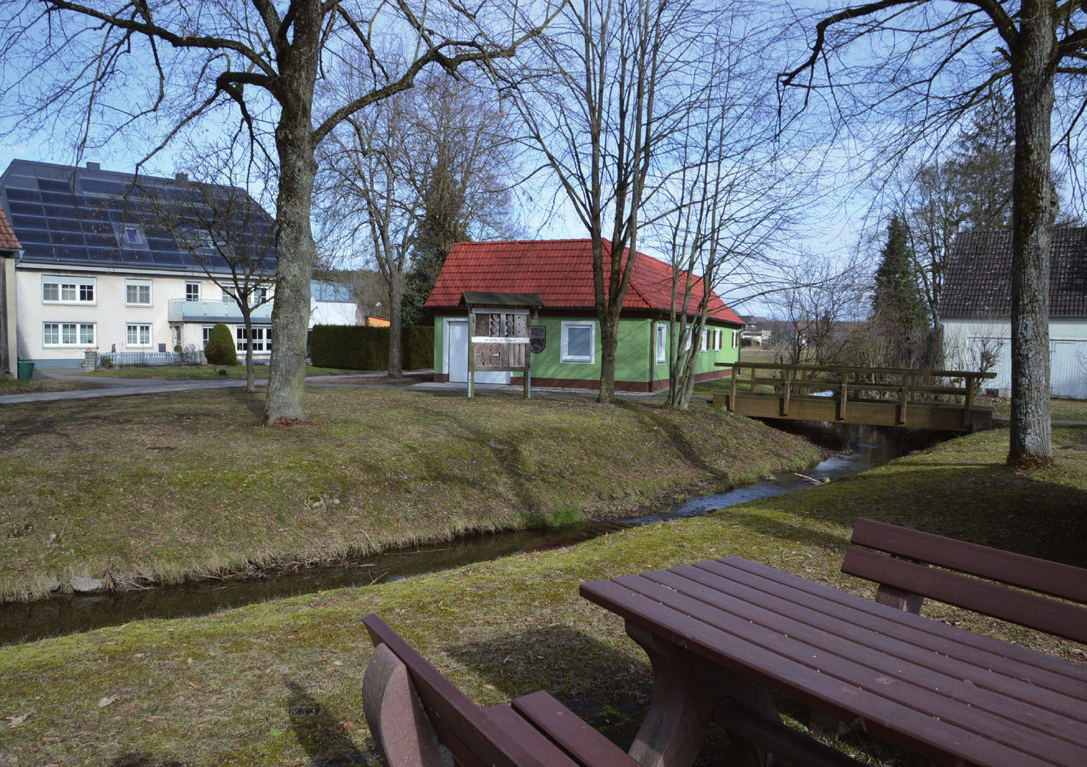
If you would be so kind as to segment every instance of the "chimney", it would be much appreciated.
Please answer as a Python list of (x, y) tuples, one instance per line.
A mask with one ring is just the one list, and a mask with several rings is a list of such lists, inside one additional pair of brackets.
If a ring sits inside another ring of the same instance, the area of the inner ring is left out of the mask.
[(91, 171), (100, 171), (100, 163), (96, 162), (92, 162), (88, 161), (87, 164), (87, 169)]

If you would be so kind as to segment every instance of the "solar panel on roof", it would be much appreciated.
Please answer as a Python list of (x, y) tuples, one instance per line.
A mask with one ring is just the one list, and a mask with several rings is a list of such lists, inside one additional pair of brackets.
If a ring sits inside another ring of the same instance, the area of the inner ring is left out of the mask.
[(183, 254), (176, 252), (170, 252), (160, 251), (152, 254), (153, 259), (156, 264), (164, 266), (182, 266), (187, 265)]
[(8, 200), (15, 201), (20, 201), (41, 202), (41, 194), (36, 190), (31, 190), (15, 188), (9, 188), (5, 190)]
[(56, 255), (59, 259), (66, 260), (73, 260), (84, 261), (89, 260), (89, 253), (87, 248), (80, 245), (59, 245), (54, 247)]
[(39, 203), (12, 201), (8, 203), (11, 214), (22, 214), (34, 216), (44, 216), (43, 206)]
[(39, 189), (46, 191), (59, 191), (70, 192), (71, 186), (69, 182), (45, 178), (38, 178), (37, 181)]
[(74, 195), (68, 190), (61, 192), (52, 192), (44, 191), (39, 194), (43, 203), (49, 204), (72, 205), (74, 200)]
[(33, 241), (25, 241), (20, 238), (20, 243), (23, 247), (24, 253), (24, 257), (30, 257), (37, 260), (50, 259), (54, 258), (52, 246), (47, 243), (41, 243)]
[(131, 184), (127, 183), (121, 183), (99, 179), (88, 179), (84, 178), (81, 185), (84, 193), (118, 196), (122, 195), (131, 189)]

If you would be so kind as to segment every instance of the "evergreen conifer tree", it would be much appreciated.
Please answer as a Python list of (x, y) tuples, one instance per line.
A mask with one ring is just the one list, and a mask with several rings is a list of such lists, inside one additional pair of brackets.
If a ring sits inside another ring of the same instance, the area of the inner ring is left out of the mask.
[(909, 227), (902, 216), (895, 214), (889, 224), (886, 244), (881, 252), (881, 260), (876, 272), (872, 302), (873, 318), (899, 336), (911, 335), (927, 328), (930, 316), (926, 300), (920, 288), (910, 241)]

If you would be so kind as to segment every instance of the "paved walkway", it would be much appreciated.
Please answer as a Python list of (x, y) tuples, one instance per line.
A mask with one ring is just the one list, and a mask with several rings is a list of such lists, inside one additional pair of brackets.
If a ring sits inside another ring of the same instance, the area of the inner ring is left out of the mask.
[[(246, 381), (241, 379), (201, 380), (180, 380), (142, 379), (80, 375), (67, 368), (35, 369), (34, 378), (76, 382), (93, 385), (98, 388), (77, 389), (64, 391), (44, 391), (20, 394), (0, 395), (0, 405), (72, 400), (137, 395), (161, 394), (200, 389), (244, 388)], [(367, 384), (363, 378), (381, 379), (387, 376), (384, 372), (310, 376), (306, 378), (306, 384), (352, 387), (392, 388), (466, 394), (466, 385), (462, 383), (435, 383), (431, 381), (393, 386), (379, 383)], [(598, 394), (593, 390), (533, 387), (533, 393), (595, 398)], [(524, 387), (493, 384), (476, 384), (476, 392), (499, 392), (522, 396)], [(651, 397), (662, 393), (636, 393), (622, 392), (619, 396), (637, 398)], [(267, 386), (267, 379), (257, 379), (257, 387)]]

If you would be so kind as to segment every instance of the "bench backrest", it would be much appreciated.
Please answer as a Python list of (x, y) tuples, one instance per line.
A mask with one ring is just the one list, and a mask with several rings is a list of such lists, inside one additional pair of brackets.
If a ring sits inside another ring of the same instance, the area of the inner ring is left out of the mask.
[[(878, 600), (901, 607), (904, 595), (916, 594), (1048, 633), (1082, 642), (1087, 640), (1087, 580), (1087, 570), (862, 518), (857, 520), (841, 571), (882, 584)], [(917, 613), (921, 600), (915, 600), (906, 608)], [(1050, 597), (1077, 603), (1062, 602)]]
[[(376, 648), (384, 647), (406, 666), (415, 693), (429, 723), (416, 721), (416, 726), (423, 728), (433, 727), (433, 732), (453, 764), (468, 767), (491, 765), (498, 767), (543, 767), (546, 763), (491, 718), (376, 615), (371, 614), (364, 619), (364, 624)], [(382, 670), (381, 658), (376, 651), (364, 683), (364, 698), (367, 708), (367, 717), (372, 733), (387, 754), (383, 739), (404, 735), (405, 723), (412, 720), (403, 703), (397, 707), (397, 721), (385, 723), (400, 728), (400, 733), (385, 732), (376, 701), (389, 682)]]

